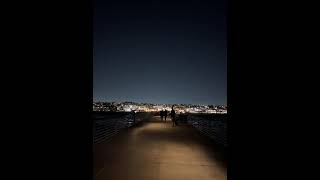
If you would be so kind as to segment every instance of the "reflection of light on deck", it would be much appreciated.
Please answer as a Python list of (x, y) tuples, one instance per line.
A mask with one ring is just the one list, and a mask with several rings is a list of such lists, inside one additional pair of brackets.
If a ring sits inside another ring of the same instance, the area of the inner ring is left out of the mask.
[[(146, 141), (145, 144), (150, 143), (149, 149), (153, 154), (156, 163), (159, 163), (164, 165), (168, 163), (171, 164), (183, 165), (192, 166), (210, 166), (214, 167), (217, 172), (217, 166), (216, 162), (212, 160), (212, 152), (207, 150), (207, 147), (198, 145), (200, 144), (190, 139), (189, 134), (191, 129), (182, 129), (171, 127), (171, 119), (165, 123), (152, 123), (148, 124), (143, 128), (137, 129), (132, 133), (133, 137), (132, 138), (138, 141), (136, 145), (138, 145), (144, 141)], [(160, 119), (159, 116), (155, 118)], [(220, 168), (219, 171), (223, 171)], [(153, 142), (146, 142), (151, 141)]]

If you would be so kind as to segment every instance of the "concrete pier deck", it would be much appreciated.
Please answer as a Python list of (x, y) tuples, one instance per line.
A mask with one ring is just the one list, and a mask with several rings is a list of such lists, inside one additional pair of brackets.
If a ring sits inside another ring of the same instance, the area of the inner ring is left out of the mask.
[(161, 122), (159, 117), (153, 117), (148, 121), (144, 122), (137, 126), (125, 130), (114, 137), (110, 140), (94, 145), (94, 180), (227, 180), (226, 160), (219, 149), (208, 139), (198, 134), (194, 128), (184, 125), (173, 127), (170, 118), (165, 122)]

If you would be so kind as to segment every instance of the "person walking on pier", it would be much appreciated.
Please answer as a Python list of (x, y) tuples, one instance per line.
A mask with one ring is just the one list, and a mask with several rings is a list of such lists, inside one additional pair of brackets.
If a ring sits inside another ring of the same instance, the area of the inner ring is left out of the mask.
[(131, 110), (133, 122), (134, 125), (136, 122), (136, 114), (134, 110)]
[(169, 112), (165, 109), (164, 113), (165, 121), (166, 122), (167, 117), (168, 113)]
[(170, 115), (171, 115), (172, 122), (172, 126), (173, 126), (177, 125), (176, 120), (176, 114), (174, 109), (173, 108), (175, 106), (172, 106), (172, 108)]
[(163, 119), (164, 113), (162, 109), (160, 112), (161, 121), (163, 121)]

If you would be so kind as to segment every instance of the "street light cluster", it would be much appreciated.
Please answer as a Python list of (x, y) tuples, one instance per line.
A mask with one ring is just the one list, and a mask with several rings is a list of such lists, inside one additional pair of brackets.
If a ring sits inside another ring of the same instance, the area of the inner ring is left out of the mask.
[(227, 113), (227, 106), (221, 105), (203, 105), (181, 104), (158, 104), (146, 103), (124, 102), (93, 102), (93, 111), (116, 112), (128, 112), (132, 111), (141, 112), (158, 112), (158, 111), (166, 109), (166, 110), (170, 111), (172, 106), (174, 106), (175, 111), (178, 113), (220, 113), (224, 114)]

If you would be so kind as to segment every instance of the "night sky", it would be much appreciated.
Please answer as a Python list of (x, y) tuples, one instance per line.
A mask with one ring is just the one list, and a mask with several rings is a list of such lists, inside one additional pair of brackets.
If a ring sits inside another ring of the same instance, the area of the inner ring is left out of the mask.
[(227, 103), (227, 50), (226, 27), (226, 2), (222, 0), (208, 0), (154, 1), (117, 0), (111, 1), (95, 0), (94, 22), (93, 93), (94, 101), (128, 101), (154, 103), (178, 103), (223, 105)]

